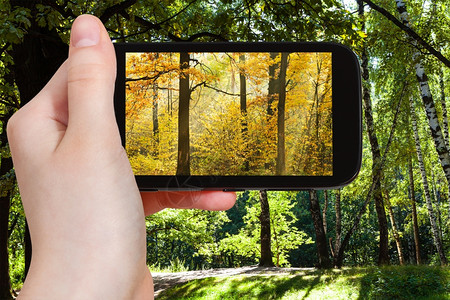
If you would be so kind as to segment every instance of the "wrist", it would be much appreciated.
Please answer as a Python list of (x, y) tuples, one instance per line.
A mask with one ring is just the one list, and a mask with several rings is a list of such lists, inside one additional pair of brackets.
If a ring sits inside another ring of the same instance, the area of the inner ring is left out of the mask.
[[(67, 253), (62, 258), (58, 255), (39, 255), (34, 253), (28, 274), (18, 299), (124, 299), (148, 299), (153, 290), (152, 280), (144, 259), (137, 259), (129, 253), (121, 253), (119, 257), (110, 257), (108, 251), (90, 251), (82, 260)], [(51, 251), (47, 253), (55, 253)]]

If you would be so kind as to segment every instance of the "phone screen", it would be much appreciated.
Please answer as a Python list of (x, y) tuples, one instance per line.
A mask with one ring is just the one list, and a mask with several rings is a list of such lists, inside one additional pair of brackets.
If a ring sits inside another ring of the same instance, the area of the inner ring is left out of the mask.
[(332, 52), (126, 52), (125, 89), (125, 148), (135, 175), (163, 175), (270, 176), (289, 175), (304, 176), (333, 176), (333, 132), (332, 107), (333, 103)]

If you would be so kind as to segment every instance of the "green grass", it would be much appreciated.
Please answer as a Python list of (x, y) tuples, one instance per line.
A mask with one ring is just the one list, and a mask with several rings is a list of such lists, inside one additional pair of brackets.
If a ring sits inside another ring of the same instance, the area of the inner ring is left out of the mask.
[(318, 270), (305, 271), (289, 275), (253, 276), (238, 275), (240, 276), (208, 278), (192, 281), (165, 291), (159, 295), (158, 300), (173, 299), (205, 299), (210, 300), (215, 299), (226, 300), (237, 299), (241, 300), (250, 299), (354, 299), (450, 299), (450, 268), (446, 267), (410, 266), (403, 267), (395, 266), (396, 267), (370, 268), (354, 268), (339, 270), (330, 270), (326, 271)]

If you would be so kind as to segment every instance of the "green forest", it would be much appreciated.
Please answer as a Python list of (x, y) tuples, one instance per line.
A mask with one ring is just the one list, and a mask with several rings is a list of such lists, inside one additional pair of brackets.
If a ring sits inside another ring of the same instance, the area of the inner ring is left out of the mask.
[[(360, 58), (363, 83), (363, 158), (361, 172), (352, 184), (337, 190), (311, 191), (247, 191), (238, 193), (236, 205), (226, 212), (168, 209), (147, 218), (147, 263), (151, 270), (197, 270), (248, 266), (311, 267), (319, 272), (288, 279), (289, 288), (306, 284), (314, 274), (314, 283), (342, 274), (347, 282), (361, 279), (361, 294), (353, 298), (405, 299), (438, 294), (437, 299), (447, 299), (450, 293), (448, 263), (450, 255), (450, 150), (447, 107), (450, 91), (450, 6), (447, 0), (321, 0), (178, 0), (34, 1), (0, 0), (0, 266), (0, 299), (12, 299), (21, 288), (31, 257), (31, 244), (6, 137), (6, 124), (13, 113), (37, 94), (67, 57), (70, 27), (76, 16), (85, 13), (97, 15), (105, 25), (113, 42), (216, 42), (331, 41), (348, 45)], [(255, 53), (259, 58), (228, 53), (228, 60), (212, 60), (207, 73), (201, 55), (193, 53), (182, 58), (147, 53), (131, 55), (129, 61), (144, 60), (146, 69), (128, 68), (127, 78), (135, 79), (153, 74), (157, 60), (166, 60), (168, 72), (152, 82), (129, 80), (127, 94), (128, 133), (130, 142), (127, 146), (135, 172), (143, 174), (147, 172), (185, 174), (207, 172), (233, 174), (261, 171), (271, 174), (329, 174), (331, 164), (330, 121), (329, 62), (325, 57), (289, 55), (286, 73), (297, 86), (290, 88), (285, 100), (285, 167), (277, 170), (280, 163), (274, 129), (278, 121), (278, 109), (280, 101), (279, 92), (269, 93), (269, 81), (281, 77), (282, 54)], [(174, 156), (177, 150), (178, 101), (182, 98), (177, 77), (181, 71), (189, 75), (187, 104), (194, 118), (190, 121), (191, 135), (187, 149), (189, 163), (178, 163)], [(297, 80), (288, 70), (297, 63), (309, 66), (311, 79)], [(199, 128), (216, 131), (225, 129), (213, 125), (221, 119), (229, 131), (224, 139), (218, 134), (208, 134), (210, 141)], [(289, 134), (306, 136), (311, 143), (297, 144)], [(314, 97), (313, 84), (319, 75), (324, 84)], [(319, 126), (308, 126), (307, 119), (319, 117)], [(296, 101), (305, 101), (305, 112), (299, 112)], [(245, 78), (247, 93), (241, 93), (241, 78)], [(263, 122), (274, 127), (265, 132), (259, 127)], [(262, 153), (249, 160), (250, 148)], [(190, 61), (188, 70), (180, 68), (180, 61)], [(303, 166), (302, 160), (313, 160), (307, 170)], [(261, 143), (257, 148), (249, 147), (256, 139)], [(247, 95), (244, 113), (241, 94)], [(301, 115), (300, 127), (292, 126)], [(305, 152), (314, 153), (315, 157), (305, 157)], [(145, 84), (146, 90), (139, 89), (139, 84)], [(215, 101), (201, 101), (206, 97)], [(322, 102), (313, 102), (323, 96)], [(209, 281), (211, 286), (219, 282)]]
[(126, 148), (135, 175), (323, 175), (332, 175), (331, 53), (128, 53), (126, 61)]

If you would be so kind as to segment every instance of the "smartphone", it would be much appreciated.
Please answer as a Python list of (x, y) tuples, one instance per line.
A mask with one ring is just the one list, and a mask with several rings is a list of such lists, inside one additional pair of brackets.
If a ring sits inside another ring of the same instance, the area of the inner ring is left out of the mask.
[(145, 191), (172, 190), (245, 190), (249, 189), (290, 190), (336, 188), (346, 185), (356, 177), (360, 169), (362, 148), (361, 93), (361, 75), (357, 57), (348, 47), (334, 43), (231, 43), (167, 43), (115, 44), (117, 59), (117, 77), (115, 91), (115, 110), (122, 141), (140, 189)]

